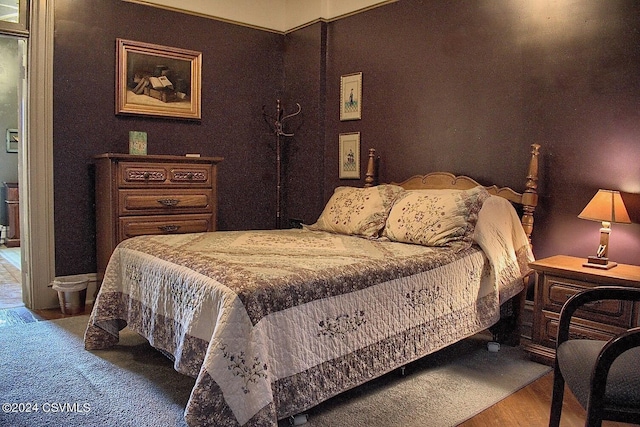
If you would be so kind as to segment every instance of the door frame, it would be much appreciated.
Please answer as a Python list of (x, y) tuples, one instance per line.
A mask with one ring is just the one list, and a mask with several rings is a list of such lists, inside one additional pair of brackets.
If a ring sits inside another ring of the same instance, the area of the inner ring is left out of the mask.
[(22, 133), (18, 171), (20, 183), (19, 189), (21, 204), (21, 222), (22, 278), (23, 300), (28, 308), (35, 309), (49, 308), (57, 306), (57, 294), (49, 287), (55, 276), (54, 204), (53, 189), (53, 59), (54, 37), (54, 0), (31, 0), (29, 10), (30, 27), (27, 50), (26, 95), (22, 97), (21, 118)]

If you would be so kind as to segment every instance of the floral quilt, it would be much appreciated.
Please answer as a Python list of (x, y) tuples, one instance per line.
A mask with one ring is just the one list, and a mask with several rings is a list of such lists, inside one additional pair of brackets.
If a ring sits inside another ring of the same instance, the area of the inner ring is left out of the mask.
[(152, 345), (172, 359), (176, 370), (197, 379), (184, 414), (188, 424), (194, 426), (277, 426), (277, 420), (299, 413), (337, 394), (491, 326), (499, 319), (501, 299), (522, 290), (522, 278), (532, 257), (518, 221), (510, 213), (487, 216), (488, 226), (475, 228), (478, 244), (463, 248), (438, 248), (306, 230), (236, 231), (162, 236), (141, 236), (121, 242), (112, 255), (85, 334), (86, 349), (104, 349), (117, 343), (119, 331), (126, 326), (146, 337)]

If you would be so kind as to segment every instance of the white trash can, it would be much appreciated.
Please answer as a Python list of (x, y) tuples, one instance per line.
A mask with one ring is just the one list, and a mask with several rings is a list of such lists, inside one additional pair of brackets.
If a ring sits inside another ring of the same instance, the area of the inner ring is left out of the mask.
[(81, 313), (85, 310), (86, 295), (88, 284), (88, 280), (73, 281), (61, 278), (54, 280), (52, 288), (57, 291), (61, 310), (63, 314), (71, 315)]

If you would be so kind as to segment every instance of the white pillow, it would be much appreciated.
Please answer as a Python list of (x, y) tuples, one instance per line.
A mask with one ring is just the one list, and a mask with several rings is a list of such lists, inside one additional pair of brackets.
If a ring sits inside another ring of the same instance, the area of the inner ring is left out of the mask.
[(350, 235), (357, 235), (367, 237), (378, 237), (385, 225), (390, 210), (397, 195), (404, 192), (404, 188), (394, 185), (386, 184), (367, 188), (343, 187), (337, 187), (316, 223), (305, 228), (312, 230), (317, 230)]
[(489, 194), (484, 187), (479, 186), (468, 190), (452, 190), (448, 189), (418, 190), (405, 191), (397, 197), (387, 219), (383, 235), (393, 241), (439, 247), (457, 244), (471, 245), (475, 225), (483, 202), (488, 198)]

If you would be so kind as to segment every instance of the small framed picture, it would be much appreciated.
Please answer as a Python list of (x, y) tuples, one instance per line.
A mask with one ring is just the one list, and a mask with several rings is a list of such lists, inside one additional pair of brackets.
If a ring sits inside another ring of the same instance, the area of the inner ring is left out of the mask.
[(339, 179), (360, 179), (360, 132), (354, 132), (352, 133), (343, 133), (339, 135)]
[(340, 105), (340, 119), (341, 121), (361, 119), (362, 103), (362, 73), (360, 72), (341, 76)]
[(9, 153), (17, 153), (19, 145), (18, 129), (7, 129), (6, 134), (6, 151)]
[(142, 131), (129, 131), (129, 154), (136, 155), (147, 155), (147, 133)]

